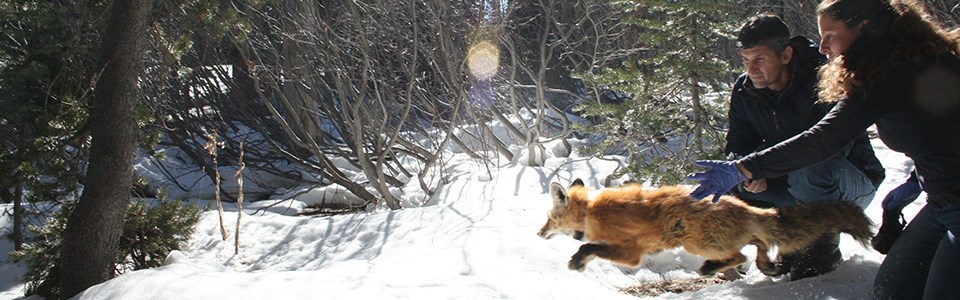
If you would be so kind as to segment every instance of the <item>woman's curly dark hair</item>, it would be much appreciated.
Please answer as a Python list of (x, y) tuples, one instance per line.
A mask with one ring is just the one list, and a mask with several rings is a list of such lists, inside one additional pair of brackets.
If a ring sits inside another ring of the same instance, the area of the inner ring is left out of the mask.
[(855, 91), (870, 83), (871, 79), (894, 62), (922, 58), (928, 55), (949, 53), (960, 56), (960, 30), (950, 31), (934, 19), (917, 0), (824, 0), (817, 8), (817, 16), (829, 16), (837, 20), (843, 21), (846, 27), (853, 28), (867, 20), (861, 30), (861, 34), (845, 52), (830, 61), (820, 69), (819, 96), (821, 101), (832, 102), (847, 98)]

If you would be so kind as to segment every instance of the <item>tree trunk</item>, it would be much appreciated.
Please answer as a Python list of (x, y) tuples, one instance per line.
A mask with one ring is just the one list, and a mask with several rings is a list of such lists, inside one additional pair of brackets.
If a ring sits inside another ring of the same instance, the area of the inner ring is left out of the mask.
[(690, 84), (691, 98), (694, 122), (694, 131), (695, 139), (694, 141), (697, 152), (702, 154), (703, 150), (703, 146), (702, 135), (703, 131), (706, 126), (705, 114), (700, 97), (701, 92), (700, 89), (700, 79), (698, 75), (692, 74), (690, 78)]
[[(288, 119), (296, 122), (295, 128), (299, 138), (306, 141), (308, 145), (314, 145), (320, 141), (322, 135), (318, 118), (317, 93), (311, 91), (316, 70), (310, 66), (310, 46), (307, 42), (315, 29), (320, 28), (316, 22), (317, 8), (315, 3), (307, 1), (285, 1), (285, 7), (290, 13), (289, 18), (283, 19), (283, 27), (284, 35), (280, 59), (284, 78), (282, 86), (282, 98), (287, 105), (286, 110), (289, 115)], [(301, 155), (305, 155), (310, 152), (305, 149)]]
[[(264, 107), (254, 104), (262, 99), (257, 99), (252, 72), (255, 62), (248, 60), (243, 53), (250, 53), (249, 49), (250, 45), (245, 43), (239, 42), (234, 37), (224, 39), (221, 44), (226, 50), (228, 54), (227, 58), (232, 66), (231, 87), (228, 92), (228, 102), (230, 107), (231, 117), (242, 118), (242, 114), (238, 114), (237, 111), (250, 112), (255, 112), (260, 116), (269, 116)], [(220, 9), (223, 11), (234, 11), (241, 16), (246, 16), (250, 8), (245, 1), (229, 0), (220, 0)], [(241, 33), (233, 33), (237, 36)]]
[(61, 299), (67, 299), (92, 286), (110, 279), (114, 274), (117, 251), (130, 195), (133, 172), (132, 166), (135, 154), (135, 120), (134, 111), (137, 94), (137, 81), (142, 70), (140, 66), (149, 14), (153, 2), (149, 0), (120, 0), (114, 2), (109, 22), (105, 31), (99, 64), (102, 71), (96, 83), (90, 116), (92, 144), (85, 189), (75, 210), (68, 220), (60, 255)]

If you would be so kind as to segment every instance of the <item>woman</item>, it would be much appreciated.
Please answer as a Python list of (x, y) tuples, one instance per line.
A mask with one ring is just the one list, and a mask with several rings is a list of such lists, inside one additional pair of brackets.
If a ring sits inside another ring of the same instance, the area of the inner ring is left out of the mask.
[(875, 124), (881, 139), (889, 148), (904, 153), (914, 161), (920, 184), (928, 195), (927, 204), (913, 219), (892, 247), (880, 267), (874, 283), (876, 296), (881, 299), (960, 299), (960, 166), (960, 39), (957, 31), (949, 32), (931, 18), (915, 0), (824, 0), (817, 9), (821, 41), (820, 51), (831, 59), (820, 71), (819, 94), (821, 101), (836, 101), (834, 109), (812, 128), (775, 146), (737, 161), (701, 161), (697, 164), (713, 169), (687, 177), (702, 183), (690, 196), (696, 199), (726, 192), (742, 180), (773, 177), (826, 160), (836, 154), (868, 126)]

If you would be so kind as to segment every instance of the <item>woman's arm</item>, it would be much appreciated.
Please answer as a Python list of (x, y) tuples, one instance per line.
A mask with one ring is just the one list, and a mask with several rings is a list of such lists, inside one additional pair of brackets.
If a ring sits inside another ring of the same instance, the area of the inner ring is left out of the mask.
[(868, 127), (875, 122), (877, 114), (872, 104), (878, 104), (878, 99), (867, 99), (860, 96), (838, 102), (836, 106), (820, 121), (809, 129), (772, 147), (750, 155), (738, 161), (738, 168), (749, 178), (755, 179), (781, 176), (828, 159), (842, 151), (849, 143), (855, 139)]

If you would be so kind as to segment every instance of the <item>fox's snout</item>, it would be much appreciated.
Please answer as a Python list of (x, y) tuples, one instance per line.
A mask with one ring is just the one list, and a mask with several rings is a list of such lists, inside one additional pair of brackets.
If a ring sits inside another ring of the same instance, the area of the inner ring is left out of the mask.
[(539, 236), (544, 239), (549, 239), (556, 235), (556, 232), (551, 225), (551, 223), (548, 219), (548, 222), (542, 227), (538, 233), (538, 237)]
[(576, 240), (584, 241), (585, 235), (584, 231), (576, 230), (573, 231), (563, 230), (552, 225), (552, 221), (548, 221), (541, 229), (537, 235), (544, 239), (550, 239), (558, 234), (563, 234), (572, 236)]
[(543, 231), (542, 231), (538, 233), (538, 237), (539, 236), (544, 239), (550, 239), (556, 234), (552, 233), (547, 233)]

